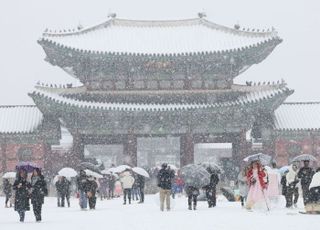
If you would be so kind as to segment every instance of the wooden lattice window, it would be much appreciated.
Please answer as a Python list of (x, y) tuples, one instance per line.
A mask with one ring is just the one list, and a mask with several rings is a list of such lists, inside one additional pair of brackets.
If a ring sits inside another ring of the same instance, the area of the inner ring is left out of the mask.
[(32, 159), (32, 157), (33, 153), (32, 148), (22, 147), (17, 151), (17, 156), (19, 161), (31, 161)]

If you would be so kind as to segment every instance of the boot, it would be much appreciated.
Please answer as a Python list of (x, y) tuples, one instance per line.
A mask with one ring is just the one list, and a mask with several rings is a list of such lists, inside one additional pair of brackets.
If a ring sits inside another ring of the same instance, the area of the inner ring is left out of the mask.
[(193, 210), (196, 210), (196, 205), (194, 204), (193, 206)]
[(129, 204), (131, 204), (131, 199), (129, 199)]
[(188, 205), (188, 209), (191, 210), (192, 210), (192, 209), (191, 205)]

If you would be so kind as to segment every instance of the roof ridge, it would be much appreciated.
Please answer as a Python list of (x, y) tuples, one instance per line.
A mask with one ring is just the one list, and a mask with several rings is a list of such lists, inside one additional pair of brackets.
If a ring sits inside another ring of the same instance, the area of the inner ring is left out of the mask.
[(34, 105), (28, 104), (30, 105), (0, 105), (0, 108), (9, 108), (18, 107), (16, 108), (21, 107), (36, 107), (38, 106)]
[(179, 26), (202, 25), (212, 29), (217, 29), (226, 32), (237, 34), (255, 36), (264, 36), (278, 37), (278, 34), (274, 27), (270, 29), (265, 30), (250, 28), (243, 28), (242, 30), (215, 23), (204, 18), (194, 18), (180, 19), (158, 20), (148, 20), (134, 19), (114, 18), (110, 18), (110, 19), (94, 25), (84, 28), (81, 24), (77, 28), (69, 29), (51, 30), (46, 28), (42, 35), (53, 36), (57, 36), (81, 34), (84, 33), (101, 28), (105, 28), (109, 26), (116, 25), (121, 26), (144, 27), (170, 27)]
[(284, 102), (283, 105), (300, 105), (315, 104), (320, 104), (320, 101), (308, 101), (306, 102)]

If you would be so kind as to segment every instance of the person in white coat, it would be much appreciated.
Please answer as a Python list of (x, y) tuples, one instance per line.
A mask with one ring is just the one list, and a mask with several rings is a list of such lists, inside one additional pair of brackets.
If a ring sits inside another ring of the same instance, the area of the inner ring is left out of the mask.
[(122, 187), (124, 195), (124, 206), (126, 203), (127, 197), (128, 195), (128, 200), (130, 205), (131, 203), (131, 195), (132, 187), (135, 181), (129, 170), (126, 170), (122, 175), (120, 179), (120, 180)]

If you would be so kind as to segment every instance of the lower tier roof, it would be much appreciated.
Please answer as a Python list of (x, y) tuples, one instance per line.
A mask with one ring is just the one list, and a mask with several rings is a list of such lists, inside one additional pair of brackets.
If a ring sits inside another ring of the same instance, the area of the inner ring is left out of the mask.
[(298, 103), (292, 102), (294, 103), (283, 103), (275, 112), (275, 129), (281, 131), (301, 131), (306, 130), (310, 131), (315, 130), (320, 130), (320, 102), (302, 102)]
[(19, 105), (15, 106), (0, 106), (0, 134), (25, 134), (34, 132), (41, 126), (43, 119), (43, 115), (37, 107), (32, 105)]

